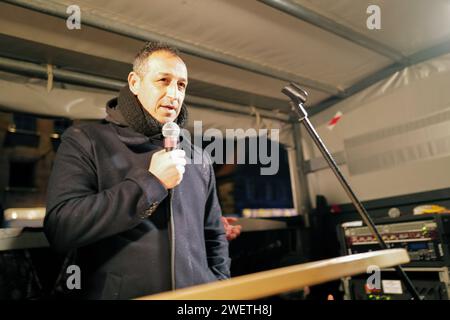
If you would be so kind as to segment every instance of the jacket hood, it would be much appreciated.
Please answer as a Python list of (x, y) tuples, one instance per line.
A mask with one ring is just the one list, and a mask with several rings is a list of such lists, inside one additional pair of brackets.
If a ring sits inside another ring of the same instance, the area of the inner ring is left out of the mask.
[(117, 107), (118, 105), (118, 97), (115, 97), (107, 102), (106, 107), (106, 112), (107, 116), (105, 118), (106, 121), (109, 122), (122, 126), (128, 126), (128, 124), (122, 114)]

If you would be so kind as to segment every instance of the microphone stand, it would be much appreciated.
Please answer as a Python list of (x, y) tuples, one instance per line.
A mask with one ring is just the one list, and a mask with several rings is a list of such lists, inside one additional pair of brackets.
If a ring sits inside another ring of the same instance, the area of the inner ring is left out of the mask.
[[(307, 99), (307, 92), (294, 83), (291, 83), (282, 89), (282, 93), (286, 95), (291, 99), (290, 103), (292, 110), (296, 112), (299, 118), (298, 120), (302, 123), (316, 145), (319, 149), (329, 166), (351, 200), (365, 224), (377, 240), (382, 250), (383, 249), (389, 249), (388, 245), (383, 240), (363, 205), (356, 196), (348, 183), (340, 171), (335, 161), (329, 152), (309, 120), (308, 115), (303, 105)], [(420, 296), (409, 278), (401, 267), (396, 265), (395, 270), (412, 296), (413, 300), (421, 300)]]

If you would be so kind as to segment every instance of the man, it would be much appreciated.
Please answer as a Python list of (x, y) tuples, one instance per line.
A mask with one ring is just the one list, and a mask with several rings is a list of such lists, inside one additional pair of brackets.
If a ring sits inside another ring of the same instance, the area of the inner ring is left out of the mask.
[[(69, 128), (65, 133), (57, 153), (49, 183), (45, 232), (52, 246), (62, 252), (77, 250), (77, 264), (80, 268), (82, 284), (79, 292), (81, 297), (97, 299), (127, 299), (188, 286), (229, 278), (228, 244), (221, 218), (221, 211), (216, 194), (214, 173), (206, 155), (202, 154), (203, 164), (186, 164), (185, 154), (183, 150), (164, 151), (161, 130), (163, 124), (174, 120), (182, 127), (187, 117), (187, 111), (183, 102), (188, 82), (186, 66), (175, 49), (161, 43), (148, 43), (138, 54), (128, 77), (128, 85), (123, 88), (117, 98), (108, 102), (106, 120), (99, 124), (85, 124)], [(195, 147), (193, 152), (203, 152)]]

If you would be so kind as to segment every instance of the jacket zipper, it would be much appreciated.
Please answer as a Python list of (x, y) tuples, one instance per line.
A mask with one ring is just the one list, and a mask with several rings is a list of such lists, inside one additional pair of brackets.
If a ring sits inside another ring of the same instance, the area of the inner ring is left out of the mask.
[(169, 231), (171, 247), (171, 276), (172, 290), (175, 290), (176, 286), (175, 269), (175, 230), (173, 212), (172, 203), (173, 193), (173, 189), (169, 189), (169, 216), (170, 224)]

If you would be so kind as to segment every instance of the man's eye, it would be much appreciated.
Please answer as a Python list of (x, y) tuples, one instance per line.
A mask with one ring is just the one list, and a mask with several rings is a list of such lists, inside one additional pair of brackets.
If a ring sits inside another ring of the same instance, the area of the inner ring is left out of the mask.
[(179, 87), (184, 88), (186, 88), (186, 84), (184, 83), (179, 83)]

